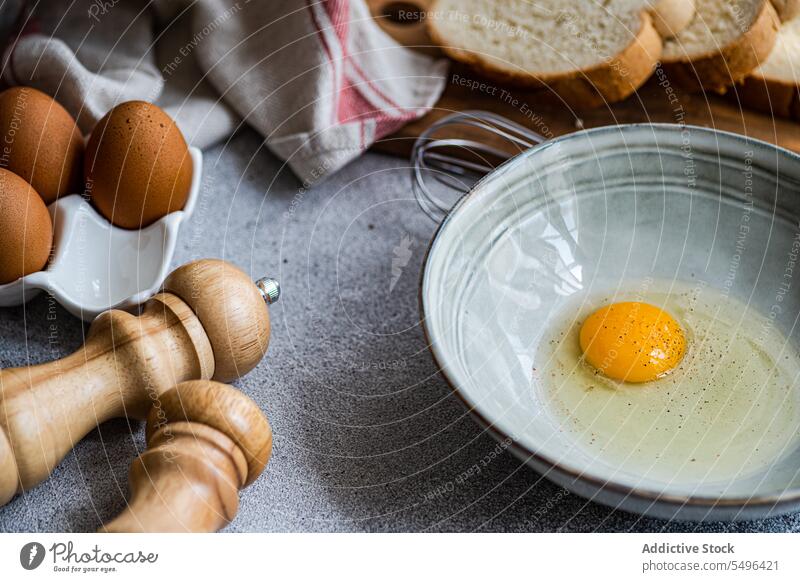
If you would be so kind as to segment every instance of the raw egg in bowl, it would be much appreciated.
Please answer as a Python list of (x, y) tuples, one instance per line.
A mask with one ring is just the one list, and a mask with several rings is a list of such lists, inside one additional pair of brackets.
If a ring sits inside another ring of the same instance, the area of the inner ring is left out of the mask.
[(512, 159), (478, 183), (453, 209), (431, 242), (421, 282), (422, 321), (433, 356), (455, 392), (494, 437), (512, 440), (511, 451), (545, 476), (573, 492), (614, 507), (660, 517), (696, 520), (753, 519), (800, 509), (800, 167), (800, 157), (784, 149), (737, 135), (688, 126), (643, 124), (592, 129), (549, 141)]

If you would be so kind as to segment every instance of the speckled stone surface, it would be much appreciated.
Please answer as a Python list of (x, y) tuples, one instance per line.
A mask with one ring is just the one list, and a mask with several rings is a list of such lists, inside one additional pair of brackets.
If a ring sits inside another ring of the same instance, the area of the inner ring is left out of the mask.
[[(240, 513), (227, 531), (580, 531), (800, 531), (800, 514), (758, 522), (701, 525), (653, 520), (600, 506), (569, 494), (529, 470), (508, 453), (493, 455), (497, 444), (476, 425), (437, 374), (418, 324), (417, 285), (421, 262), (434, 227), (413, 202), (406, 163), (398, 159), (370, 153), (316, 188), (304, 192), (293, 176), (262, 148), (256, 133), (245, 129), (224, 145), (207, 152), (201, 197), (195, 214), (181, 232), (174, 264), (205, 257), (220, 257), (232, 261), (256, 277), (267, 273), (280, 279), (284, 297), (272, 308), (273, 332), (269, 355), (253, 372), (235, 383), (267, 412), (275, 433), (274, 455), (263, 477), (242, 493)], [(143, 446), (143, 425), (118, 419), (91, 433), (57, 469), (51, 479), (0, 508), (0, 531), (92, 531), (125, 506), (128, 465)], [(43, 295), (21, 308), (0, 309), (0, 366), (7, 367), (45, 361), (72, 351), (81, 345), (84, 327)], [(488, 455), (493, 459), (477, 474), (469, 469)]]

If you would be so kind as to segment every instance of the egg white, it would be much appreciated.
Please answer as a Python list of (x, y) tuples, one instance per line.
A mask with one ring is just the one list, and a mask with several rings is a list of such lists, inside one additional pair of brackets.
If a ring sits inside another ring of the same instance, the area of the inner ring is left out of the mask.
[[(712, 483), (756, 473), (800, 446), (800, 354), (797, 347), (782, 334), (770, 320), (738, 300), (708, 286), (648, 279), (612, 293), (575, 297), (552, 319), (534, 357), (533, 388), (542, 391), (551, 412), (582, 449), (625, 472), (674, 483), (698, 482)], [(666, 376), (644, 384), (619, 383), (603, 377), (583, 360), (579, 344), (579, 330), (585, 318), (598, 308), (616, 301), (644, 301), (667, 311), (679, 322), (687, 337), (687, 353), (678, 367)]]

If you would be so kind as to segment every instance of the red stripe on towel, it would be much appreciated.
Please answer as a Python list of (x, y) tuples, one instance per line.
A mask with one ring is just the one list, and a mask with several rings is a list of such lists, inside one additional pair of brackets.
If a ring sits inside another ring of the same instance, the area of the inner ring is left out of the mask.
[[(375, 121), (374, 139), (379, 139), (395, 131), (411, 120), (416, 119), (418, 115), (416, 111), (404, 109), (385, 93), (375, 81), (367, 76), (349, 52), (350, 16), (350, 0), (323, 0), (312, 5), (312, 0), (306, 0), (311, 19), (334, 73), (334, 89), (332, 93), (335, 102), (333, 123), (346, 123), (360, 120), (361, 149), (365, 148), (369, 145), (364, 122), (370, 119)], [(372, 94), (390, 107), (382, 110), (369, 100), (359, 86), (364, 84)], [(322, 24), (313, 8), (321, 5), (330, 23)], [(340, 76), (336, 74), (337, 70), (345, 71), (344, 62), (349, 63), (358, 78), (352, 79), (345, 72)], [(341, 54), (342, 63), (336, 63), (336, 54)], [(338, 42), (338, 48), (330, 45), (334, 42)], [(399, 114), (390, 111), (386, 109), (397, 110)]]

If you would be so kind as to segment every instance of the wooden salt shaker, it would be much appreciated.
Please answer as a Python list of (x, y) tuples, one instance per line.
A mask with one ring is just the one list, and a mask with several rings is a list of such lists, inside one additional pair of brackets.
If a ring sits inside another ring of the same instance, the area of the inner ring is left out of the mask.
[(268, 305), (279, 298), (279, 287), (273, 279), (263, 279), (254, 284), (245, 273), (223, 260), (203, 259), (180, 267), (166, 279), (163, 292), (149, 299), (139, 317), (118, 309), (104, 312), (91, 324), (84, 346), (72, 355), (46, 364), (0, 370), (0, 506), (17, 494), (43, 481), (79, 440), (104, 421), (115, 417), (144, 418), (155, 400), (172, 387), (186, 380), (213, 379), (225, 382), (241, 376), (256, 366), (267, 350), (270, 333)]

